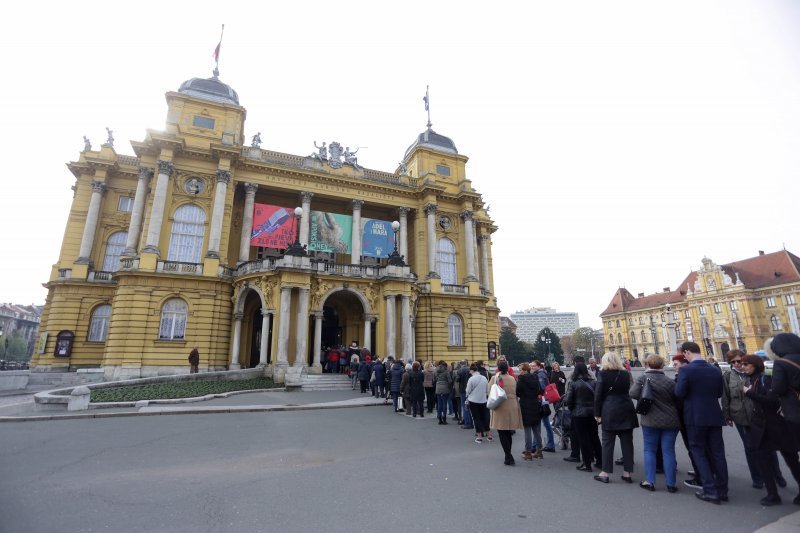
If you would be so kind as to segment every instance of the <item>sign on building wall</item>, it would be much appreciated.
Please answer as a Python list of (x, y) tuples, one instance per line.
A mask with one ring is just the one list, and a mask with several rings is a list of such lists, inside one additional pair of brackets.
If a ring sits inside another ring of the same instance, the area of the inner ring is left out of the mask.
[(351, 253), (352, 228), (352, 217), (348, 215), (315, 211), (311, 211), (309, 239), (308, 250), (325, 252), (342, 253)]
[(254, 204), (253, 227), (251, 235), (251, 246), (284, 249), (294, 242), (295, 236), (294, 217), (291, 209), (277, 206), (262, 204)]
[(362, 232), (362, 256), (380, 258), (385, 258), (389, 256), (394, 248), (394, 233), (391, 226), (391, 222), (387, 221), (367, 218), (361, 220)]

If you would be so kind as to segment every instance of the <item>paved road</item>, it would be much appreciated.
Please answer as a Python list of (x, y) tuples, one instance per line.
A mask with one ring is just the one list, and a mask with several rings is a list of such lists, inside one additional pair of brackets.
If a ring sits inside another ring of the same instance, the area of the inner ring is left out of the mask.
[[(469, 431), (436, 425), (435, 418), (414, 419), (391, 413), (391, 407), (376, 406), (338, 410), (118, 418), (8, 423), (0, 425), (0, 532), (69, 531), (172, 531), (217, 532), (225, 530), (299, 532), (527, 531), (550, 532), (638, 531), (749, 532), (799, 509), (790, 503), (766, 509), (756, 503), (763, 493), (750, 488), (737, 434), (726, 429), (731, 477), (731, 503), (719, 507), (697, 501), (688, 488), (676, 494), (646, 492), (615, 477), (613, 484), (603, 486), (561, 459), (565, 453), (547, 454), (543, 462), (504, 467), (499, 443), (473, 444)], [(688, 463), (680, 445), (679, 467), (684, 474)], [(791, 503), (796, 487), (782, 491), (783, 500)], [(641, 439), (636, 441), (637, 462), (641, 464)], [(519, 435), (514, 439), (517, 456), (522, 444)]]

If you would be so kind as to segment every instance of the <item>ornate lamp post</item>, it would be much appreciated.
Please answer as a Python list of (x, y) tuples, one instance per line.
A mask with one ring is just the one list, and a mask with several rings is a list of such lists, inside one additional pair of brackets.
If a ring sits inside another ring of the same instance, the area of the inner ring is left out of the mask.
[(541, 336), (541, 340), (545, 343), (546, 343), (548, 351), (547, 362), (548, 364), (552, 364), (553, 361), (553, 357), (551, 351), (551, 342), (552, 342), (550, 337), (548, 333), (547, 337), (544, 335)]
[(397, 234), (401, 224), (397, 221), (393, 221), (391, 225), (392, 229), (394, 233), (394, 250), (390, 255), (388, 259), (388, 264), (394, 266), (406, 266), (404, 262), (404, 257), (400, 255), (398, 251), (397, 240)]
[(305, 249), (299, 242), (300, 219), (303, 213), (302, 207), (296, 207), (294, 211), (295, 217), (295, 241), (285, 250), (285, 255), (294, 256), (306, 256), (307, 254)]

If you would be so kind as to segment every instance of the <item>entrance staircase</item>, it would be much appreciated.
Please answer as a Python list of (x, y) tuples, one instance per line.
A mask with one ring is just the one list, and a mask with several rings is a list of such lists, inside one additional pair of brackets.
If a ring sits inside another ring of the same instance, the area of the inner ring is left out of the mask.
[(320, 391), (343, 390), (350, 390), (352, 386), (350, 378), (344, 374), (304, 374), (301, 381), (301, 391)]

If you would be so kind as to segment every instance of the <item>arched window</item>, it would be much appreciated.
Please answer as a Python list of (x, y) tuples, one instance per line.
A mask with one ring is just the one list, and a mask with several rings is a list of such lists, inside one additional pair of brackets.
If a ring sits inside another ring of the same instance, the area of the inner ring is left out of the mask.
[(778, 316), (774, 315), (770, 316), (770, 320), (773, 331), (780, 331), (782, 328), (781, 322)]
[(201, 259), (205, 225), (205, 213), (200, 207), (193, 205), (184, 205), (175, 211), (167, 260), (194, 263), (200, 263)]
[(647, 335), (645, 331), (642, 331), (641, 334), (641, 341), (642, 343), (646, 343), (647, 341)]
[(622, 344), (622, 337), (621, 333), (619, 333), (617, 334), (618, 344)]
[(448, 345), (451, 346), (463, 346), (463, 330), (461, 318), (456, 314), (450, 314), (447, 322), (448, 326), (448, 338), (449, 336)]
[(450, 239), (444, 238), (440, 238), (437, 244), (436, 265), (436, 271), (439, 275), (441, 279), (441, 283), (453, 285), (458, 283), (456, 267), (456, 248), (454, 243)]
[(110, 314), (111, 314), (111, 305), (105, 304), (97, 307), (92, 311), (88, 336), (88, 341), (100, 342), (104, 342), (107, 337)]
[(636, 337), (635, 332), (631, 331), (630, 333), (632, 345), (636, 343)]
[(184, 300), (177, 298), (166, 301), (162, 307), (159, 338), (164, 339), (175, 340), (184, 339), (188, 307)]
[(609, 344), (612, 345), (614, 344), (614, 338), (613, 334), (610, 334), (609, 337)]
[(124, 251), (128, 235), (126, 231), (120, 231), (109, 236), (106, 247), (102, 270), (106, 272), (117, 272), (119, 265), (119, 258), (123, 251)]

